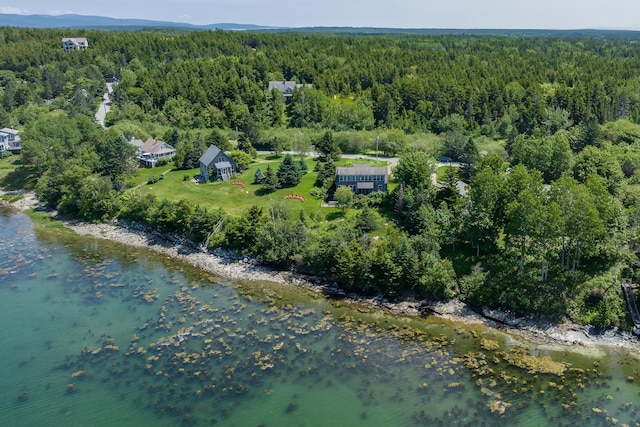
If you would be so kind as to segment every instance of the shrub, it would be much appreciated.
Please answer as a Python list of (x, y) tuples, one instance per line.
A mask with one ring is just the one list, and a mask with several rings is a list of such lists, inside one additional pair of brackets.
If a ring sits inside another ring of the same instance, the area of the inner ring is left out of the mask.
[(324, 198), (326, 194), (326, 190), (322, 188), (315, 187), (310, 190), (310, 192), (311, 196), (319, 198)]
[(161, 180), (165, 178), (164, 177), (163, 175), (153, 175), (149, 177), (147, 181), (147, 184), (152, 184), (156, 183)]

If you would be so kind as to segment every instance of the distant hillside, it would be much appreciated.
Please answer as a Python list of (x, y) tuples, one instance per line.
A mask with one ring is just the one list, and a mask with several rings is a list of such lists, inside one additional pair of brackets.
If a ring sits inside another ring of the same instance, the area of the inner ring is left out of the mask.
[(506, 36), (569, 37), (596, 37), (619, 38), (640, 39), (640, 31), (624, 30), (573, 29), (569, 30), (551, 29), (466, 29), (444, 28), (389, 28), (367, 27), (301, 27), (299, 28), (294, 28), (266, 29), (271, 31), (286, 32), (336, 33), (373, 35), (378, 34), (405, 34), (428, 35), (460, 35), (483, 36), (491, 35)]
[(248, 24), (222, 23), (203, 25), (194, 25), (186, 23), (137, 19), (122, 19), (98, 16), (90, 16), (70, 14), (52, 16), (50, 15), (32, 15), (0, 14), (0, 26), (26, 27), (29, 28), (79, 28), (92, 29), (107, 28), (111, 29), (126, 28), (158, 28), (163, 27), (191, 29), (194, 30), (210, 30), (214, 29), (231, 30), (256, 30), (275, 29), (270, 27)]
[(195, 25), (181, 22), (159, 21), (140, 19), (123, 19), (98, 16), (92, 16), (71, 14), (59, 15), (32, 15), (0, 14), (0, 26), (24, 27), (29, 28), (66, 28), (89, 29), (129, 30), (170, 28), (178, 31), (209, 30), (217, 29), (233, 31), (305, 32), (312, 33), (377, 34), (410, 34), (433, 35), (449, 35), (453, 34), (479, 36), (485, 35), (520, 36), (584, 37), (596, 37), (640, 39), (640, 31), (580, 29), (570, 30), (535, 29), (496, 29), (398, 28), (352, 27), (273, 27), (250, 24), (222, 23), (203, 25)]

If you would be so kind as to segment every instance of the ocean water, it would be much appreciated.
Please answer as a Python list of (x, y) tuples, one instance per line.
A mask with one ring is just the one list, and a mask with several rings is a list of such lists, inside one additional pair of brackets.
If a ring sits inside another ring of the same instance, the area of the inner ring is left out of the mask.
[(254, 282), (232, 282), (209, 275), (156, 254), (92, 239), (37, 232), (26, 215), (3, 210), (0, 214), (0, 426), (257, 426), (570, 425), (635, 425), (640, 422), (640, 355), (620, 350), (538, 346), (483, 327), (451, 323), (433, 318), (409, 319), (354, 307), (318, 297), (293, 286)]

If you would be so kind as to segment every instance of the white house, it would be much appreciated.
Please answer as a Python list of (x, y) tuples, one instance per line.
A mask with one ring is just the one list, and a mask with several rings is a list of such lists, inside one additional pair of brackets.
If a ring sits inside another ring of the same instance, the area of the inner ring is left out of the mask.
[(2, 128), (0, 131), (0, 155), (5, 151), (9, 151), (15, 154), (20, 153), (21, 149), (21, 139), (19, 135), (17, 130), (6, 128)]
[(74, 50), (84, 50), (88, 48), (88, 43), (86, 38), (62, 38), (62, 43), (64, 51), (68, 53)]

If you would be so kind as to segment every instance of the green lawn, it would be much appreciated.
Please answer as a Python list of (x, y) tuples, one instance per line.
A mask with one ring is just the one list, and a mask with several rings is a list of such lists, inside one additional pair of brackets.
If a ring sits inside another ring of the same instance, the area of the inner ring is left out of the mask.
[[(140, 169), (131, 182), (136, 185), (141, 184), (140, 190), (145, 194), (154, 194), (161, 199), (177, 200), (186, 199), (205, 207), (221, 208), (226, 212), (237, 215), (242, 214), (253, 205), (265, 208), (277, 203), (283, 203), (285, 207), (289, 207), (296, 210), (303, 209), (307, 214), (320, 211), (322, 200), (311, 196), (310, 192), (314, 185), (317, 175), (313, 170), (316, 162), (312, 159), (306, 159), (309, 170), (303, 177), (301, 183), (294, 187), (281, 189), (265, 195), (261, 190), (261, 186), (253, 184), (253, 180), (256, 169), (260, 167), (264, 173), (269, 164), (272, 169), (276, 169), (285, 157), (281, 156), (261, 156), (252, 163), (247, 171), (229, 181), (220, 181), (198, 184), (192, 179), (185, 181), (183, 176), (188, 175), (193, 178), (199, 175), (199, 169), (185, 170), (170, 170), (172, 166), (150, 169)], [(170, 169), (165, 175), (163, 179), (153, 184), (146, 184), (148, 177), (154, 175), (158, 175)], [(305, 197), (305, 202), (295, 199), (286, 199), (287, 194), (295, 194)], [(335, 208), (326, 208), (321, 211), (321, 215), (326, 215), (336, 210)], [(245, 182), (246, 187), (231, 184), (235, 181)]]
[(161, 175), (167, 172), (172, 170), (173, 164), (171, 163), (167, 165), (154, 168), (139, 168), (133, 178), (128, 182), (133, 186), (144, 185), (151, 176)]

